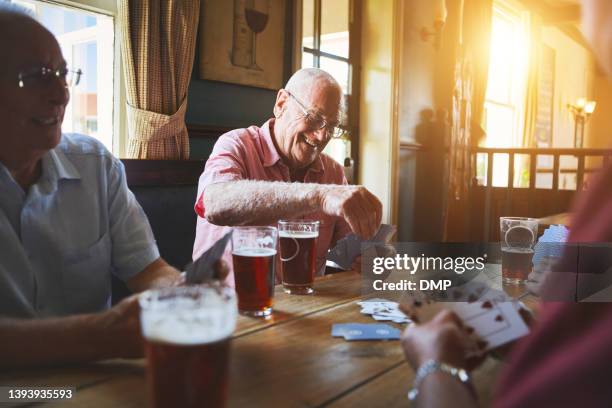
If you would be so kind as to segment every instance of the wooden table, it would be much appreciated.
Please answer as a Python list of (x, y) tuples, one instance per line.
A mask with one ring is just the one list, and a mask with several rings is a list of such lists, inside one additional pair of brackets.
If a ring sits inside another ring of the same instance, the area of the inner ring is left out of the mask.
[[(407, 407), (406, 392), (411, 386), (415, 374), (405, 361), (398, 341), (374, 342), (348, 342), (341, 338), (330, 337), (332, 323), (355, 322), (372, 323), (371, 317), (360, 314), (360, 307), (354, 303), (361, 298), (361, 279), (357, 273), (348, 272), (328, 276), (318, 279), (315, 286), (316, 294), (312, 296), (288, 296), (277, 286), (273, 317), (267, 320), (239, 317), (236, 331), (232, 341), (231, 374), (228, 406), (233, 407)], [(51, 387), (76, 386), (75, 399), (61, 402), (61, 406), (88, 407), (147, 407), (143, 360), (111, 360), (94, 364), (48, 369), (28, 370), (0, 374), (0, 385), (28, 386), (41, 385)], [(496, 374), (502, 363), (490, 357), (472, 376), (484, 407), (489, 400)], [(499, 273), (499, 268), (493, 268), (493, 276)], [(57, 406), (57, 402), (43, 405)]]

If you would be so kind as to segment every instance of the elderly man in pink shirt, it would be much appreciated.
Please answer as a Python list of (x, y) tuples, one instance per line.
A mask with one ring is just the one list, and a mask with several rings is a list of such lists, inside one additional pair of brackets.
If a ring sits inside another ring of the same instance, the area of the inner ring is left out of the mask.
[[(334, 246), (336, 241), (352, 231), (363, 238), (371, 238), (380, 226), (382, 211), (381, 202), (363, 186), (348, 186), (341, 166), (321, 151), (337, 131), (341, 111), (342, 91), (337, 82), (325, 71), (313, 67), (297, 71), (289, 80), (284, 89), (279, 90), (273, 110), (274, 117), (262, 125), (230, 131), (219, 138), (200, 178), (196, 206), (198, 217), (193, 255), (195, 259), (221, 237), (231, 226), (246, 225), (275, 225), (279, 219), (312, 219), (320, 221), (317, 260), (317, 269), (322, 271), (328, 249)], [(231, 266), (231, 254), (227, 248), (224, 258)], [(227, 282), (233, 285), (233, 270)]]

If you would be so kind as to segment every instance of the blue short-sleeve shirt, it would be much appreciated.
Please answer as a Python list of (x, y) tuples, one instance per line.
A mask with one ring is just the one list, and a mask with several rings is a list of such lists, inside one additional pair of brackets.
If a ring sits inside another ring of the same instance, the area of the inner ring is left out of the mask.
[(40, 179), (26, 192), (15, 182), (6, 168), (0, 162), (0, 316), (23, 317), (61, 316), (102, 311), (110, 307), (111, 285), (111, 272), (124, 281), (138, 273), (160, 256), (148, 221), (142, 209), (127, 186), (125, 173), (122, 163), (108, 152), (101, 143), (90, 137), (79, 135), (63, 135), (60, 144), (42, 157), (42, 173)]

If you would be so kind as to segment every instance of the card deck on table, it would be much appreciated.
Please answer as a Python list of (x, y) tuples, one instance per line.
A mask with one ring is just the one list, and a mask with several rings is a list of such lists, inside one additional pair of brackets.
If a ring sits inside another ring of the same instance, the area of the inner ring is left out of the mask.
[(332, 337), (344, 337), (346, 341), (365, 340), (398, 340), (401, 334), (400, 330), (385, 324), (380, 324), (372, 323), (368, 324), (352, 323), (345, 323), (341, 324), (336, 324), (332, 325)]

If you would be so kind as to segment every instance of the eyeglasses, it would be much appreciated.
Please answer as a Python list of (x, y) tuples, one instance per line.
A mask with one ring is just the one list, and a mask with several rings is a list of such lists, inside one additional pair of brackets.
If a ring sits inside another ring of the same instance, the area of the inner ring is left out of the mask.
[(53, 79), (58, 78), (64, 82), (68, 86), (75, 86), (79, 84), (83, 72), (79, 69), (74, 70), (66, 67), (56, 69), (45, 67), (39, 67), (18, 73), (18, 84), (20, 88), (33, 88), (45, 86)]
[(318, 130), (325, 128), (325, 133), (327, 137), (338, 138), (342, 136), (345, 132), (343, 129), (336, 125), (329, 125), (325, 119), (319, 114), (310, 109), (302, 102), (289, 91), (285, 90), (289, 96), (295, 100), (300, 107), (303, 115), (310, 128)]

